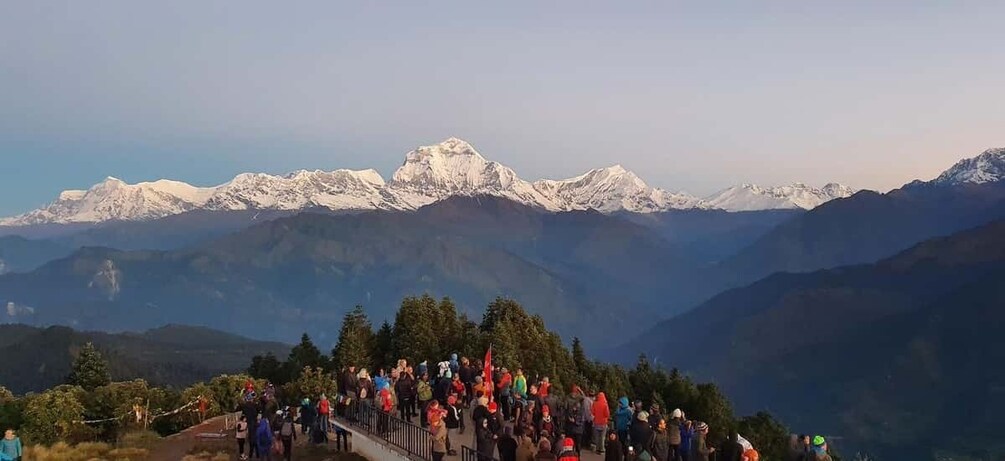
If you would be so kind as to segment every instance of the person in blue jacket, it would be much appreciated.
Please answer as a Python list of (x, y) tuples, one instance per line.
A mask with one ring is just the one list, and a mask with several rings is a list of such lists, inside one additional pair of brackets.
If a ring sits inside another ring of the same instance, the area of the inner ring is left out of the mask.
[(22, 445), (20, 439), (15, 434), (13, 429), (8, 428), (5, 432), (3, 439), (0, 442), (0, 460), (9, 461), (20, 461), (22, 454)]
[(260, 456), (267, 461), (272, 461), (272, 446), (274, 442), (274, 435), (267, 418), (262, 418), (260, 414), (258, 417), (258, 426), (256, 432), (256, 441)]
[(618, 435), (618, 440), (620, 440), (624, 453), (627, 454), (627, 448), (629, 445), (629, 430), (634, 414), (628, 398), (623, 396), (618, 401), (619, 405), (614, 415), (615, 429)]

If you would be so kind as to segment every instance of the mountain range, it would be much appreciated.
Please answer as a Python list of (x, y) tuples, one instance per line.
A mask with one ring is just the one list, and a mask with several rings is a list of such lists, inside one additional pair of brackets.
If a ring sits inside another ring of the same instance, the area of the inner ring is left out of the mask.
[(779, 415), (797, 431), (811, 428), (846, 440), (844, 453), (864, 449), (885, 459), (932, 459), (936, 451), (970, 455), (977, 448), (1003, 450), (1001, 428), (1005, 426), (1005, 373), (998, 364), (1005, 360), (1005, 345), (998, 332), (1005, 319), (1005, 219), (948, 236), (928, 240), (890, 258), (873, 263), (798, 274), (777, 273), (747, 286), (723, 292), (683, 315), (661, 322), (620, 348), (620, 360), (631, 361), (642, 351), (661, 364), (719, 383), (742, 411), (765, 409)]
[(5, 359), (4, 373), (0, 373), (0, 385), (17, 394), (48, 389), (64, 382), (70, 371), (75, 355), (85, 343), (92, 341), (108, 362), (112, 379), (119, 380), (144, 379), (151, 383), (179, 388), (222, 374), (239, 372), (245, 369), (253, 355), (271, 353), (283, 358), (289, 353), (290, 346), (278, 343), (256, 341), (219, 331), (190, 326), (168, 325), (137, 333), (112, 333), (80, 331), (65, 327), (40, 328), (23, 325), (0, 325), (0, 355)]
[(684, 193), (674, 193), (650, 186), (635, 174), (619, 165), (591, 170), (582, 175), (563, 180), (542, 180), (531, 182), (519, 178), (513, 170), (497, 162), (487, 160), (464, 140), (450, 138), (438, 144), (420, 147), (408, 153), (388, 183), (374, 170), (299, 171), (283, 176), (254, 173), (241, 174), (225, 184), (213, 187), (197, 187), (180, 181), (164, 180), (132, 184), (110, 177), (86, 190), (66, 190), (53, 203), (22, 215), (0, 219), (0, 226), (14, 227), (56, 224), (149, 220), (193, 211), (296, 210), (319, 208), (335, 211), (388, 210), (412, 210), (454, 196), (486, 195), (506, 198), (533, 207), (549, 211), (596, 210), (606, 213), (621, 211), (644, 213), (681, 209), (722, 209), (730, 211), (746, 211), (766, 209), (809, 209), (833, 199), (850, 196), (855, 190), (838, 184), (829, 184), (819, 189), (800, 184), (771, 188), (748, 185), (737, 186), (703, 199)]

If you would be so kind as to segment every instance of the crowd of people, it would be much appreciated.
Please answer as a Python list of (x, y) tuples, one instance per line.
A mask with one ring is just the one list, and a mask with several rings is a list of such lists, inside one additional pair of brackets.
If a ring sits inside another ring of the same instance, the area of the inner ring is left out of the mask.
[[(472, 424), (470, 440), (480, 459), (508, 461), (557, 460), (562, 461), (579, 460), (583, 450), (591, 450), (611, 461), (637, 460), (678, 461), (758, 461), (760, 457), (755, 448), (739, 434), (733, 434), (718, 450), (707, 443), (709, 424), (691, 420), (678, 408), (665, 415), (656, 403), (645, 409), (641, 401), (622, 396), (612, 411), (605, 393), (572, 385), (565, 396), (555, 392), (548, 377), (530, 380), (521, 368), (496, 367), (453, 354), (448, 360), (430, 366), (424, 361), (414, 368), (402, 359), (390, 370), (378, 369), (374, 375), (350, 365), (340, 372), (338, 378), (339, 400), (371, 406), (410, 422), (417, 417), (421, 426), (430, 430), (433, 457), (436, 461), (458, 453), (468, 423)], [(830, 461), (823, 438), (816, 436), (795, 461)]]
[[(607, 461), (759, 461), (760, 456), (755, 447), (737, 433), (731, 434), (724, 443), (715, 448), (708, 442), (709, 424), (689, 418), (680, 408), (665, 413), (656, 402), (645, 408), (642, 401), (620, 396), (612, 410), (606, 393), (571, 385), (568, 393), (557, 393), (547, 376), (530, 380), (521, 368), (497, 367), (455, 355), (430, 367), (425, 361), (414, 367), (401, 359), (391, 369), (378, 369), (374, 374), (350, 364), (333, 376), (338, 394), (331, 403), (325, 395), (302, 399), (298, 408), (278, 407), (274, 388), (267, 386), (259, 397), (250, 381), (244, 391), (242, 414), (237, 430), (241, 460), (253, 457), (269, 460), (280, 453), (286, 461), (291, 459), (292, 443), (297, 438), (296, 423), (301, 435), (316, 443), (326, 443), (333, 427), (330, 417), (337, 415), (357, 422), (363, 408), (378, 416), (373, 429), (382, 434), (393, 429), (389, 424), (393, 417), (428, 428), (433, 461), (458, 454), (466, 436), (480, 460), (521, 461), (549, 460), (568, 461), (579, 460), (584, 450), (591, 450)], [(789, 461), (831, 461), (823, 436), (793, 436), (790, 443)], [(335, 426), (336, 448), (348, 450), (347, 432)]]

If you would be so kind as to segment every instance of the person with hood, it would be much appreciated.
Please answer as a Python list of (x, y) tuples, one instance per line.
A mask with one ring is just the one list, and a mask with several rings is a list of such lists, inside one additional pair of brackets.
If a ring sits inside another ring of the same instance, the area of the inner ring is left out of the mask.
[(448, 453), (448, 441), (449, 437), (448, 430), (442, 419), (437, 419), (431, 422), (430, 427), (430, 438), (432, 445), (431, 454), (432, 452), (433, 461), (441, 461)]
[(832, 457), (828, 453), (828, 449), (826, 441), (823, 436), (817, 435), (813, 437), (812, 442), (813, 443), (811, 452), (812, 456), (811, 461), (832, 461)]
[[(476, 449), (479, 461), (493, 461), (495, 456), (497, 436), (490, 426), (490, 421), (495, 418), (490, 417), (486, 417), (481, 419), (478, 425), (479, 429), (475, 431), (476, 433)], [(490, 405), (494, 405), (493, 401)]]
[(697, 461), (708, 461), (711, 454), (715, 452), (715, 448), (707, 446), (707, 442), (706, 441), (709, 430), (709, 426), (703, 422), (698, 422), (695, 429), (694, 437), (692, 443), (692, 460)]
[(629, 429), (632, 423), (634, 415), (632, 408), (630, 405), (629, 400), (626, 396), (622, 396), (618, 402), (618, 408), (615, 413), (614, 418), (614, 424), (618, 439), (622, 446), (623, 454), (626, 455), (629, 441)]
[(671, 418), (667, 423), (667, 431), (669, 435), (670, 450), (669, 459), (673, 461), (680, 461), (682, 457), (680, 453), (681, 437), (681, 428), (683, 421), (683, 412), (678, 408), (671, 411)]
[(535, 456), (535, 461), (555, 461), (556, 457), (552, 450), (552, 445), (551, 441), (547, 438), (541, 438), (538, 444), (537, 454)]
[(682, 461), (688, 461), (692, 459), (692, 442), (694, 435), (693, 421), (685, 420), (681, 426), (680, 432), (681, 438), (681, 443), (679, 453)]
[(426, 412), (429, 405), (433, 398), (433, 393), (432, 388), (429, 382), (429, 375), (425, 373), (420, 375), (420, 379), (416, 384), (416, 392), (419, 408), (418, 408), (420, 415), (420, 427), (428, 427), (428, 422)]
[(23, 449), (21, 441), (12, 428), (8, 428), (5, 432), (2, 440), (0, 440), (0, 455), (9, 457), (9, 459), (16, 461), (20, 461), (23, 454)]
[(563, 440), (561, 449), (558, 454), (558, 461), (579, 461), (580, 459), (574, 438), (572, 437), (567, 437)]
[(626, 451), (621, 442), (616, 431), (610, 431), (607, 435), (604, 441), (604, 447), (602, 452), (604, 455), (604, 461), (625, 461)]
[(256, 433), (256, 443), (259, 457), (268, 461), (272, 461), (272, 446), (274, 442), (274, 435), (267, 418), (264, 418), (257, 416), (258, 422)]
[[(656, 427), (650, 445), (650, 453), (655, 461), (670, 461), (670, 449), (668, 427), (666, 421), (661, 417), (657, 415)], [(653, 420), (652, 415), (649, 420)]]
[(608, 425), (610, 418), (610, 409), (604, 392), (598, 392), (595, 400), (592, 405), (591, 411), (593, 424), (592, 430), (594, 434), (594, 439), (596, 442), (596, 453), (601, 454), (605, 453), (607, 438), (606, 433), (608, 429)]
[(514, 432), (518, 444), (516, 454), (516, 461), (534, 461), (536, 450), (532, 437), (525, 433), (521, 427), (517, 427)]

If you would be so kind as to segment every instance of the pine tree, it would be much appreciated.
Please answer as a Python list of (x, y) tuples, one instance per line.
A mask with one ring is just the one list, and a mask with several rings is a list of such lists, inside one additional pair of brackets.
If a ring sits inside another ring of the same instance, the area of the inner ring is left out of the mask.
[(362, 368), (372, 368), (374, 348), (374, 335), (371, 324), (361, 305), (356, 307), (344, 316), (337, 343), (332, 352), (336, 368), (341, 369), (350, 365)]
[(393, 327), (385, 320), (376, 334), (374, 338), (374, 351), (373, 356), (376, 363), (373, 365), (377, 368), (384, 367), (390, 367), (396, 363), (396, 358), (399, 354), (394, 350), (393, 331)]
[(320, 349), (315, 346), (308, 334), (304, 333), (299, 344), (293, 347), (289, 355), (287, 362), (291, 372), (290, 379), (294, 379), (299, 375), (301, 370), (306, 367), (316, 367), (330, 372), (331, 366), (329, 358), (321, 353)]
[(251, 366), (247, 370), (248, 374), (255, 378), (264, 379), (278, 385), (285, 384), (286, 374), (284, 368), (284, 364), (278, 360), (272, 352), (268, 352), (265, 356), (257, 355), (253, 357)]
[(87, 342), (81, 349), (72, 366), (71, 372), (67, 378), (66, 383), (80, 386), (86, 390), (90, 391), (100, 386), (107, 385), (111, 380), (107, 363), (91, 342)]
[(395, 318), (393, 330), (393, 349), (403, 358), (407, 359), (409, 363), (417, 363), (427, 360), (432, 364), (447, 358), (446, 353), (440, 349), (439, 331), (433, 324), (439, 324), (439, 311), (436, 301), (428, 294), (421, 297), (408, 297), (403, 300)]

